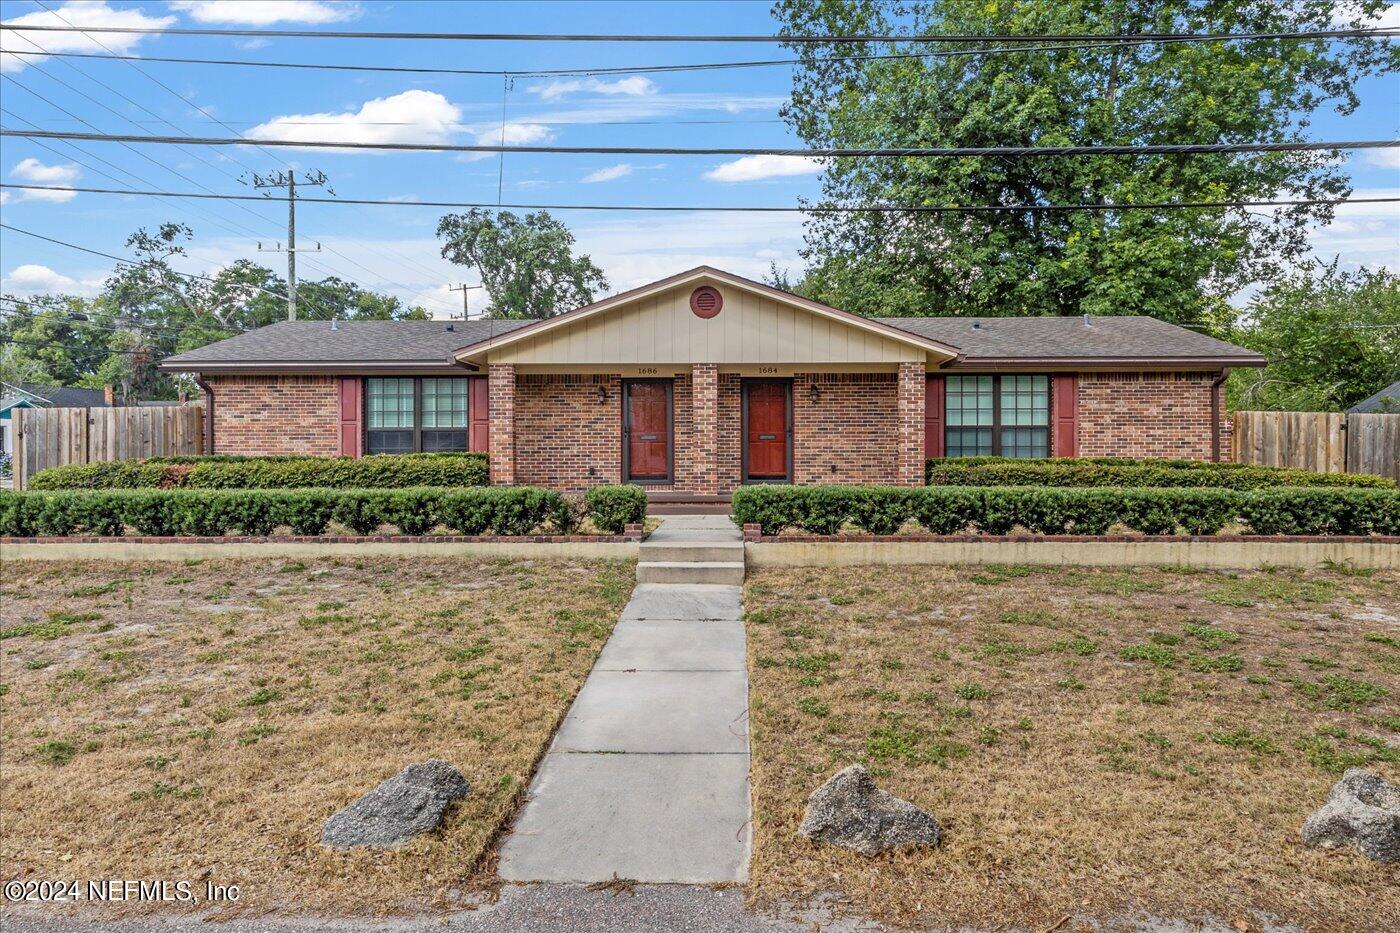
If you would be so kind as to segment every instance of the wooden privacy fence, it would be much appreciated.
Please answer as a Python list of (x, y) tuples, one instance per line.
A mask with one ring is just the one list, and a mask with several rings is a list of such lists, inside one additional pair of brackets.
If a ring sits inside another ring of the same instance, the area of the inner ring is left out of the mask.
[(161, 406), (153, 407), (70, 408), (39, 408), (15, 410), (15, 444), (13, 467), (15, 489), (24, 488), (29, 478), (39, 471), (54, 466), (157, 456), (195, 455), (203, 453), (202, 406)]
[(1311, 412), (1236, 411), (1233, 418), (1233, 457), (1236, 462), (1256, 465), (1299, 468), (1322, 472), (1370, 473), (1400, 480), (1400, 414), (1352, 414)]

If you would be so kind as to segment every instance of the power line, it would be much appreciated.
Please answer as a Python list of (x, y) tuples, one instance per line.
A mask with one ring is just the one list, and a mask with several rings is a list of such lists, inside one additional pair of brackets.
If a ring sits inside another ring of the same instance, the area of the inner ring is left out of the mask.
[[(130, 266), (141, 266), (139, 261), (92, 249), (16, 227), (0, 221), (0, 229), (9, 230), (51, 243), (118, 262), (120, 264)], [(172, 269), (171, 274), (184, 278), (212, 283), (216, 283), (215, 279), (203, 275), (180, 272)], [(249, 283), (245, 286), (282, 300), (286, 297), (270, 290), (254, 284)]]
[[(1114, 212), (1136, 210), (1207, 209), (1362, 204), (1400, 202), (1400, 197), (1370, 197), (1339, 199), (1214, 200), (1200, 201), (1113, 203), (962, 205), (888, 205), (741, 206), (556, 204), (435, 201), (408, 201), (373, 199), (319, 198), (297, 195), (298, 203), (314, 203), (395, 207), (478, 208), (525, 210), (551, 210), (673, 212), (857, 214), (864, 213), (957, 213), (1086, 211)], [(257, 195), (182, 193), (143, 190), (0, 183), (0, 189), (38, 190), (138, 196), (244, 200), (250, 199), (283, 202), (286, 198), (265, 198)]]
[[(239, 131), (234, 127), (229, 125), (207, 110), (197, 102), (180, 93), (161, 80), (152, 75), (144, 69), (130, 62), (126, 62), (127, 66), (148, 80), (155, 84), (164, 91), (179, 100), (181, 103), (194, 108), (206, 117), (211, 119), (231, 132), (237, 133)], [(82, 27), (79, 27), (70, 20), (63, 16), (61, 12), (55, 11), (41, 0), (33, 0), (36, 4), (67, 25), (76, 29), (96, 44), (105, 51), (116, 55), (114, 50), (94, 37), (86, 30)], [(356, 262), (343, 254), (336, 252), (336, 254), (347, 261), (352, 269), (358, 269), (360, 273), (374, 277), (375, 273), (370, 270), (360, 263)], [(335, 275), (336, 271), (333, 266), (323, 260), (319, 262), (313, 262), (308, 259), (306, 264), (314, 267), (329, 271)], [(241, 166), (246, 170), (250, 172), (255, 171), (252, 167), (240, 161), (236, 158), (232, 158), (233, 161)], [(182, 128), (167, 120), (163, 121), (178, 132), (188, 136)], [(241, 207), (242, 210), (256, 217), (263, 222), (268, 222), (255, 212), (245, 207)], [(158, 117), (161, 116), (139, 104), (135, 105), (139, 107), (154, 116)], [(273, 158), (277, 158), (274, 154), (265, 149), (258, 147), (264, 154)], [(20, 36), (27, 43), (32, 46), (38, 47), (26, 37)], [(121, 117), (134, 125), (138, 125), (128, 118), (118, 113)], [(74, 66), (65, 64), (67, 67), (74, 68)], [(123, 95), (118, 95), (124, 97), (124, 99), (131, 100)], [(188, 151), (182, 147), (180, 151)], [(202, 185), (197, 186), (209, 190)], [(205, 161), (197, 155), (195, 157)], [(93, 100), (89, 96), (88, 100)]]
[(1302, 141), (1267, 143), (1211, 143), (1029, 147), (863, 148), (687, 147), (498, 145), (494, 144), (474, 145), (439, 143), (369, 143), (344, 141), (152, 136), (0, 129), (0, 135), (36, 139), (59, 139), (131, 143), (236, 146), (242, 145), (376, 151), (396, 151), (561, 154), (726, 156), (771, 155), (817, 158), (857, 158), (880, 157), (917, 158), (980, 157), (1040, 157), (1265, 153), (1326, 150), (1351, 150), (1400, 147), (1400, 140)]
[(834, 35), (594, 34), (432, 33), (192, 28), (161, 28), (114, 26), (59, 26), (1, 23), (0, 29), (37, 32), (87, 32), (149, 35), (224, 36), (270, 38), (322, 38), (345, 39), (553, 42), (704, 43), (839, 44), (935, 42), (958, 43), (998, 42), (1109, 41), (1125, 44), (1179, 41), (1222, 41), (1290, 39), (1359, 38), (1394, 35), (1396, 31), (1387, 27), (1283, 32), (1226, 33), (1055, 34), (976, 35), (972, 34), (922, 35), (874, 34)]
[(151, 358), (152, 363), (164, 358), (167, 354), (158, 354), (148, 350), (112, 350), (104, 348), (95, 349), (90, 346), (78, 345), (56, 341), (31, 341), (4, 336), (0, 336), (0, 345), (7, 344), (21, 345), (37, 347), (54, 347), (105, 355), (131, 355)]
[[(549, 69), (479, 69), (415, 66), (370, 65), (153, 56), (107, 55), (80, 52), (12, 51), (15, 55), (86, 58), (165, 63), (382, 73), (445, 74), (471, 76), (552, 77), (630, 74), (674, 73), (889, 60), (965, 57), (1120, 48), (1128, 43), (1115, 39), (1106, 41), (1067, 44), (1004, 46), (970, 49), (826, 56), (812, 60), (794, 58), (631, 66), (589, 66)], [(1161, 44), (1180, 44), (1198, 41), (1250, 41), (1259, 37), (1243, 35), (1224, 39), (1202, 39), (1192, 36), (1153, 40)], [(1273, 34), (1278, 39), (1321, 38), (1323, 33)], [(1377, 38), (1395, 36), (1395, 31), (1380, 29), (1365, 34)], [(1000, 39), (992, 35), (987, 41)]]
[[(177, 338), (184, 332), (185, 328), (163, 326), (119, 316), (112, 318), (115, 324), (108, 324), (92, 318), (88, 313), (65, 307), (45, 303), (33, 297), (17, 298), (0, 294), (0, 301), (19, 306), (14, 308), (0, 308), (0, 314), (19, 315), (34, 321), (42, 320), (44, 315), (61, 315), (71, 326), (95, 328), (112, 331), (141, 331), (171, 339)], [(197, 319), (190, 326), (199, 326), (234, 335), (246, 332), (242, 329), (226, 327), (207, 319)]]

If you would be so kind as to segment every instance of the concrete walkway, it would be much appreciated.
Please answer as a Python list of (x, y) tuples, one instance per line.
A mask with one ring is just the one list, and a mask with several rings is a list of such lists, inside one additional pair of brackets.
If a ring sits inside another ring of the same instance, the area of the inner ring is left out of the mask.
[[(510, 881), (592, 882), (620, 878), (645, 882), (698, 884), (746, 880), (750, 843), (749, 763), (745, 642), (738, 585), (639, 583), (620, 620), (557, 734), (529, 790), (527, 801), (501, 848), (499, 875)], [(740, 542), (739, 532), (726, 516), (672, 516), (643, 545), (665, 549), (670, 562), (684, 562), (688, 547), (704, 562), (704, 549)]]

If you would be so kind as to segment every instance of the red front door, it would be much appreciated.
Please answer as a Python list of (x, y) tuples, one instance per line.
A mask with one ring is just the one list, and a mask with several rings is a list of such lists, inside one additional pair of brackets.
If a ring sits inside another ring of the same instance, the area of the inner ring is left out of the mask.
[(666, 481), (670, 474), (670, 442), (669, 419), (670, 398), (667, 384), (663, 382), (638, 382), (627, 383), (625, 419), (625, 442), (627, 449), (627, 480)]
[(747, 479), (762, 480), (786, 480), (789, 474), (788, 453), (789, 383), (781, 381), (751, 381), (745, 383), (747, 407)]

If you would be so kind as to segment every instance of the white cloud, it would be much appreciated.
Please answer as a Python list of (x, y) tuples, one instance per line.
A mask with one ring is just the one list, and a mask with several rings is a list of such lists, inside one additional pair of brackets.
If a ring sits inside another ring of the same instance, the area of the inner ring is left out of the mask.
[[(39, 49), (58, 52), (71, 51), (103, 53), (104, 49), (123, 54), (131, 51), (147, 36), (127, 33), (104, 33), (91, 37), (80, 32), (13, 32), (6, 30), (0, 33), (0, 71), (16, 72), (37, 59), (11, 54)], [(71, 0), (53, 11), (39, 11), (5, 20), (6, 25), (101, 27), (120, 27), (154, 29), (167, 27), (175, 22), (175, 17), (150, 17), (136, 9), (114, 10), (103, 0)]]
[(12, 197), (10, 191), (0, 191), (0, 206), (9, 203)]
[(735, 161), (722, 164), (702, 175), (707, 180), (722, 182), (743, 182), (778, 177), (814, 174), (823, 171), (823, 165), (820, 159), (802, 156), (764, 155), (743, 156)]
[(550, 101), (578, 92), (589, 92), (611, 96), (643, 97), (655, 95), (659, 89), (654, 82), (644, 76), (633, 76), (609, 82), (594, 78), (555, 80), (542, 85), (531, 86), (530, 90), (540, 96), (543, 100)]
[(1400, 148), (1370, 149), (1366, 154), (1366, 161), (1373, 165), (1384, 168), (1400, 170)]
[(0, 291), (21, 296), (54, 293), (88, 296), (97, 294), (104, 280), (100, 277), (80, 281), (41, 264), (21, 264), (0, 279)]
[[(1400, 28), (1400, 3), (1391, 3), (1386, 6), (1377, 18), (1363, 21), (1363, 28)], [(1355, 3), (1349, 2), (1339, 2), (1334, 5), (1331, 25), (1335, 28), (1346, 28), (1350, 26), (1352, 20), (1358, 17), (1358, 10)]]
[[(21, 181), (38, 185), (68, 187), (80, 177), (80, 169), (75, 165), (47, 165), (32, 157), (23, 159), (11, 169), (10, 176)], [(57, 203), (64, 203), (75, 198), (78, 192), (70, 190), (27, 190), (21, 192), (16, 201), (36, 200)]]
[[(1315, 255), (1327, 262), (1339, 257), (1342, 268), (1354, 269), (1364, 266), (1374, 268), (1383, 267), (1400, 272), (1400, 202), (1338, 205), (1331, 225), (1315, 227), (1309, 234), (1309, 242)], [(1400, 188), (1379, 188), (1375, 189), (1355, 189), (1351, 198), (1400, 197)]]
[(631, 174), (632, 166), (626, 162), (600, 169), (587, 175), (581, 180), (585, 183), (597, 183), (615, 180)]
[(343, 21), (357, 17), (360, 11), (357, 3), (332, 0), (171, 0), (171, 9), (187, 13), (197, 22), (266, 26), (281, 22), (321, 24)]
[(33, 157), (24, 159), (15, 165), (10, 172), (11, 176), (37, 184), (60, 184), (73, 182), (79, 177), (80, 171), (76, 165), (46, 165)]
[(439, 93), (414, 89), (388, 97), (368, 100), (355, 112), (296, 114), (278, 116), (247, 131), (246, 136), (253, 139), (281, 139), (346, 143), (387, 143), (410, 142), (445, 143), (450, 140), (461, 117), (461, 108)]

